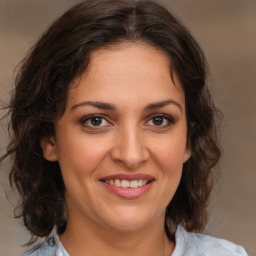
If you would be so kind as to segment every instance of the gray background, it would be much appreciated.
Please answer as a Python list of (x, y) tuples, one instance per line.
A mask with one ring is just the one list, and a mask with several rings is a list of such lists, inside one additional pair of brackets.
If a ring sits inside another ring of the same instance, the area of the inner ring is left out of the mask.
[[(224, 111), (224, 119), (221, 129), (222, 146), (224, 153), (220, 165), (222, 174), (215, 189), (210, 207), (211, 217), (206, 232), (224, 238), (243, 245), (251, 255), (256, 255), (256, 199), (256, 154), (256, 103), (255, 99), (256, 89), (256, 0), (171, 0), (167, 1), (161, 0), (177, 14), (190, 29), (197, 39), (205, 52), (211, 67), (211, 72), (209, 83), (217, 104)], [(24, 56), (26, 52), (50, 23), (65, 10), (79, 1), (71, 0), (0, 0), (0, 101), (8, 101), (8, 93), (13, 85), (14, 74), (16, 65)], [(2, 185), (0, 189), (0, 256), (11, 256), (18, 255), (26, 249), (20, 246), (27, 240), (28, 235), (22, 227), (21, 221), (12, 219), (12, 212), (15, 204), (16, 196), (7, 185), (7, 177), (8, 163), (6, 162), (0, 172), (0, 181)], [(3, 149), (7, 143), (6, 122), (1, 122), (0, 133), (0, 153), (3, 153)], [(9, 203), (5, 198), (5, 192), (9, 192)], [(5, 112), (1, 111), (1, 115)]]

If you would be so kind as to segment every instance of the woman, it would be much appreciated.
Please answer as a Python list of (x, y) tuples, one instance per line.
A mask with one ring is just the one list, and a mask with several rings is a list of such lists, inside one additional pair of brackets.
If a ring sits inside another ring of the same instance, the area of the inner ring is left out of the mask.
[(227, 241), (194, 233), (203, 231), (207, 221), (207, 205), (212, 186), (212, 169), (219, 160), (220, 153), (216, 140), (215, 115), (216, 111), (205, 82), (207, 69), (203, 53), (186, 28), (169, 12), (158, 4), (150, 1), (110, 0), (89, 0), (77, 5), (68, 11), (53, 24), (37, 43), (24, 61), (16, 81), (16, 86), (10, 105), (12, 137), (6, 156), (12, 156), (11, 182), (15, 184), (21, 196), (20, 210), (26, 227), (32, 234), (30, 245), (40, 236), (49, 239), (23, 255), (73, 256), (86, 255), (174, 255), (247, 255), (243, 248)]

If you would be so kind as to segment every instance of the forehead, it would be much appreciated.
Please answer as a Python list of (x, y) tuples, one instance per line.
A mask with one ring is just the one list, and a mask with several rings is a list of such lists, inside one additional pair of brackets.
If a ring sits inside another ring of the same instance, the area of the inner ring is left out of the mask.
[[(70, 88), (68, 97), (68, 101), (76, 101), (91, 97), (95, 100), (108, 101), (116, 97), (121, 98), (125, 98), (141, 100), (151, 97), (153, 101), (157, 101), (167, 97), (177, 97), (183, 100), (184, 96), (183, 89), (175, 72), (171, 70), (171, 62), (169, 58), (163, 51), (141, 42), (135, 43), (125, 43), (113, 45), (96, 50), (91, 54), (89, 64), (82, 76), (74, 80)], [(173, 72), (173, 79), (171, 76), (171, 72)]]

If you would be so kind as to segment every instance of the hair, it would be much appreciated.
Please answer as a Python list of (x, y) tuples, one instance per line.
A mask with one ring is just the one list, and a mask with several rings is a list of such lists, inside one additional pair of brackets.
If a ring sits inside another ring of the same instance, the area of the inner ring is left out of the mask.
[(15, 82), (15, 86), (9, 106), (10, 122), (10, 135), (11, 139), (5, 155), (1, 159), (11, 156), (11, 167), (9, 178), (11, 185), (15, 185), (20, 195), (20, 201), (16, 213), (16, 217), (23, 217), (24, 224), (31, 234), (31, 239), (29, 243), (33, 243), (37, 237), (47, 237), (56, 225), (59, 235), (65, 231), (67, 221), (64, 196), (65, 192), (65, 187), (58, 162), (50, 162), (44, 159), (40, 143), (43, 137), (55, 135), (55, 123), (65, 110), (68, 90), (72, 81), (83, 73), (86, 69), (90, 60), (90, 54), (99, 48), (123, 42), (143, 42), (162, 50), (169, 58), (171, 62), (171, 67), (177, 74), (183, 87), (185, 98), (187, 124), (188, 130), (187, 141), (192, 153), (190, 159), (184, 164), (180, 184), (173, 198), (166, 209), (165, 224), (165, 229), (169, 238), (173, 239), (177, 225), (181, 225), (188, 231), (203, 231), (207, 222), (207, 210), (209, 198), (213, 183), (213, 168), (218, 162), (220, 154), (216, 132), (216, 115), (217, 111), (206, 84), (208, 69), (204, 55), (198, 44), (182, 23), (172, 14), (158, 3), (151, 1), (112, 0), (87, 0), (74, 6), (52, 24), (30, 51), (22, 63)]

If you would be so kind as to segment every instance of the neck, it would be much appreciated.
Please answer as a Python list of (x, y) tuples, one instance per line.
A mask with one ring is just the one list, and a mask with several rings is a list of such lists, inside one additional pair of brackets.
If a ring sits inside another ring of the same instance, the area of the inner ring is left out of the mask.
[(174, 242), (169, 240), (168, 239), (164, 229), (164, 216), (162, 218), (151, 225), (139, 230), (132, 231), (114, 230), (108, 227), (99, 227), (97, 223), (90, 222), (84, 223), (76, 221), (75, 223), (68, 222), (66, 230), (60, 237), (60, 239), (65, 248), (71, 256), (93, 256), (101, 256), (105, 255), (118, 256), (122, 255), (123, 256), (129, 255), (138, 256), (154, 256), (152, 255), (170, 256), (174, 249)]

